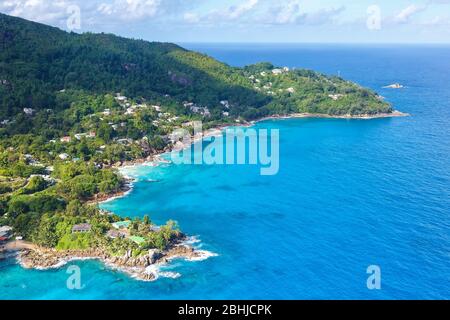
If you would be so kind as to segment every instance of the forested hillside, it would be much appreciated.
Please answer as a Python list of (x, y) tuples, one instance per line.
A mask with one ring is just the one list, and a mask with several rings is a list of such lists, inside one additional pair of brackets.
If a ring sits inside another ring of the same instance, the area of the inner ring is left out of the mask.
[(127, 39), (108, 34), (83, 34), (67, 33), (55, 28), (0, 14), (0, 46), (1, 112), (2, 116), (12, 116), (24, 107), (39, 109), (46, 108), (64, 108), (57, 99), (58, 91), (65, 89), (77, 89), (97, 94), (119, 92), (126, 96), (151, 98), (169, 95), (176, 101), (181, 102), (187, 100), (206, 105), (217, 105), (222, 100), (227, 99), (233, 103), (260, 106), (269, 101), (268, 97), (251, 90), (251, 83), (237, 70), (208, 57), (188, 51), (174, 44), (158, 43)]
[[(227, 100), (229, 104), (236, 107), (234, 114), (238, 116), (245, 112), (247, 108), (264, 108), (263, 114), (273, 113), (273, 104), (278, 105), (275, 110), (288, 112), (297, 111), (308, 111), (324, 113), (373, 113), (389, 111), (388, 106), (377, 99), (373, 93), (337, 78), (328, 78), (313, 72), (290, 72), (288, 76), (277, 77), (278, 86), (274, 92), (265, 89), (273, 86), (270, 80), (260, 79), (267, 87), (258, 88), (249, 71), (259, 71), (253, 75), (258, 77), (264, 70), (269, 72), (275, 68), (269, 64), (263, 64), (263, 67), (242, 69), (231, 67), (204, 55), (186, 50), (174, 44), (158, 43), (127, 39), (108, 34), (84, 34), (68, 33), (52, 27), (0, 14), (0, 117), (4, 118), (14, 116), (25, 108), (61, 110), (68, 107), (68, 101), (60, 101), (57, 94), (62, 90), (81, 90), (89, 94), (103, 94), (119, 92), (123, 95), (134, 98), (157, 99), (165, 98), (166, 103), (180, 104), (185, 101), (193, 102), (213, 110), (221, 107), (220, 101)], [(345, 93), (348, 97), (346, 105), (332, 102), (328, 94)], [(296, 91), (282, 93), (283, 89), (298, 87)]]

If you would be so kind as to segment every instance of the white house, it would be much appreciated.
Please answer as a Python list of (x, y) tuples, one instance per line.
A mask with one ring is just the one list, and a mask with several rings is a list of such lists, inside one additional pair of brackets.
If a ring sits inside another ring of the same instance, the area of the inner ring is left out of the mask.
[(279, 75), (283, 73), (283, 70), (281, 69), (273, 69), (272, 72), (274, 75)]
[(62, 153), (57, 156), (62, 160), (67, 160), (69, 157), (70, 156), (66, 153)]
[(343, 94), (329, 94), (328, 96), (333, 100), (335, 101), (344, 96)]
[(219, 104), (222, 104), (225, 108), (229, 109), (230, 108), (229, 101), (227, 100), (223, 100), (219, 102), (221, 103)]
[(125, 113), (125, 115), (130, 115), (134, 114), (135, 110), (134, 112), (134, 108), (130, 107), (128, 108), (127, 109)]
[(27, 115), (33, 115), (33, 114), (35, 110), (31, 108), (23, 108), (23, 112)]

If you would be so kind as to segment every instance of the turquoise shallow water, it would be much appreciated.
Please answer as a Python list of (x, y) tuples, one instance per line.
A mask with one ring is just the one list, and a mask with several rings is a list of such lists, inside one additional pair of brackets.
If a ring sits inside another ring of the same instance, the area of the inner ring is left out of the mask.
[[(201, 248), (219, 254), (204, 261), (194, 262), (175, 261), (167, 270), (181, 275), (175, 279), (162, 277), (155, 282), (147, 283), (136, 281), (119, 272), (110, 270), (95, 261), (73, 262), (81, 267), (84, 289), (75, 291), (66, 289), (66, 268), (48, 271), (24, 270), (11, 259), (0, 261), (0, 298), (63, 299), (203, 299), (218, 298), (329, 299), (383, 299), (450, 298), (450, 86), (450, 48), (446, 47), (287, 46), (191, 45), (195, 48), (234, 65), (242, 65), (262, 60), (271, 61), (276, 64), (311, 68), (328, 73), (336, 73), (376, 90), (394, 104), (397, 109), (411, 113), (412, 117), (371, 120), (295, 119), (259, 122), (257, 128), (280, 129), (280, 170), (277, 176), (260, 176), (258, 166), (208, 166), (164, 165), (157, 168), (142, 167), (127, 172), (138, 179), (133, 191), (125, 197), (103, 204), (103, 208), (128, 216), (141, 216), (149, 212), (155, 222), (162, 223), (168, 219), (176, 219), (184, 231), (199, 238)], [(374, 292), (366, 288), (366, 267), (379, 264), (382, 274), (382, 289)], [(408, 86), (402, 90), (388, 90), (380, 87), (397, 81)]]

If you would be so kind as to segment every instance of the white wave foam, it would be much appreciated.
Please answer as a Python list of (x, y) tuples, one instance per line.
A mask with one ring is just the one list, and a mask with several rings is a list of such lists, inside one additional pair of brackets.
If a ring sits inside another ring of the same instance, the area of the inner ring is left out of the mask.
[(99, 202), (99, 204), (107, 203), (117, 199), (122, 198), (127, 196), (133, 191), (134, 187), (133, 183), (128, 185), (128, 190), (123, 193), (123, 194), (112, 197), (109, 198), (103, 201)]
[(167, 271), (162, 271), (160, 265), (151, 265), (147, 267), (146, 266), (145, 272), (154, 276), (153, 282), (154, 281), (161, 277), (164, 278), (168, 278), (175, 279), (180, 277), (182, 275), (181, 274), (177, 272)]
[(199, 256), (191, 258), (188, 258), (185, 260), (190, 261), (202, 261), (207, 259), (211, 257), (215, 257), (219, 255), (218, 254), (210, 251), (204, 250), (196, 250), (196, 254), (197, 252), (199, 255)]
[(184, 245), (193, 245), (201, 242), (201, 241), (198, 236), (189, 236), (186, 240), (181, 243)]

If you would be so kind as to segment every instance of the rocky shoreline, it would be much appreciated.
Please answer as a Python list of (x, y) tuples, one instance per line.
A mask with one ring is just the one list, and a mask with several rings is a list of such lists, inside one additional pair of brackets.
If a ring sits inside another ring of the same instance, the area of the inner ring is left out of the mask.
[(395, 110), (393, 112), (389, 113), (367, 114), (353, 115), (350, 114), (342, 115), (314, 114), (315, 113), (295, 113), (287, 115), (274, 115), (262, 118), (254, 122), (259, 122), (267, 120), (276, 119), (280, 119), (303, 118), (317, 118), (340, 119), (362, 119), (366, 120), (382, 118), (399, 117), (403, 117), (410, 116), (410, 114), (405, 113)]
[(42, 270), (56, 268), (60, 268), (71, 261), (80, 260), (98, 260), (110, 268), (121, 271), (139, 280), (148, 281), (154, 281), (158, 276), (151, 266), (160, 266), (168, 263), (171, 259), (180, 258), (188, 260), (194, 260), (202, 258), (202, 252), (195, 249), (182, 243), (178, 243), (163, 251), (155, 249), (151, 249), (144, 255), (137, 257), (132, 257), (132, 252), (128, 251), (122, 256), (112, 256), (101, 249), (96, 248), (84, 250), (65, 250), (61, 251), (53, 249), (44, 248), (24, 249), (19, 252), (18, 259), (21, 266), (28, 269), (35, 269)]

